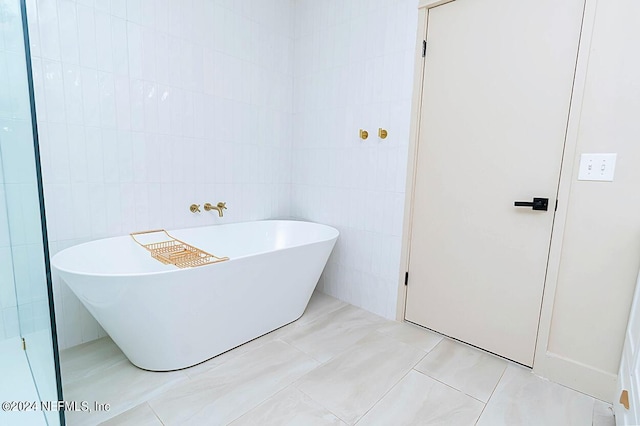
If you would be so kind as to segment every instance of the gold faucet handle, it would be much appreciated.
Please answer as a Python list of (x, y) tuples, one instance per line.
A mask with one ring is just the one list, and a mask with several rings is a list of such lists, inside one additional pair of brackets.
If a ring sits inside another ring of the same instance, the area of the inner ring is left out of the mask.
[[(190, 206), (190, 210), (192, 213), (196, 213), (201, 212), (200, 209), (200, 205), (198, 204), (193, 204)], [(206, 206), (205, 204), (205, 208), (206, 210)]]
[(204, 206), (205, 211), (217, 210), (218, 211), (220, 216), (222, 217), (222, 211), (223, 209), (227, 209), (226, 204), (226, 202), (218, 202), (216, 206), (214, 206), (210, 203), (206, 203)]

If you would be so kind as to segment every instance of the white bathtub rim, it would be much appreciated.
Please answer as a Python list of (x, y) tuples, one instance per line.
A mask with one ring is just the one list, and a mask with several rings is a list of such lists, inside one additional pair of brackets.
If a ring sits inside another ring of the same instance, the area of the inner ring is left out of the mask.
[[(281, 248), (259, 251), (244, 255), (236, 256), (228, 260), (209, 264), (192, 268), (178, 268), (173, 265), (161, 265), (159, 261), (157, 266), (165, 267), (168, 269), (145, 272), (117, 273), (92, 273), (63, 268), (55, 264), (55, 258), (60, 254), (69, 249), (77, 248), (82, 246), (92, 244), (98, 241), (107, 240), (112, 240), (127, 237), (127, 235), (97, 239), (68, 247), (55, 254), (51, 260), (52, 270), (59, 272), (79, 276), (104, 277), (102, 278), (117, 277), (139, 277), (162, 274), (175, 273), (182, 271), (203, 268), (210, 268), (242, 259), (291, 249), (307, 245), (317, 244), (337, 239), (340, 233), (337, 229), (329, 225), (309, 221), (295, 220), (268, 219), (262, 220), (224, 224), (206, 225), (201, 227), (213, 227), (231, 225), (239, 225), (244, 223), (267, 222), (286, 222), (307, 223), (325, 227), (335, 231), (335, 235), (327, 238), (310, 241)], [(172, 230), (168, 230), (169, 233), (181, 231), (187, 229), (196, 229), (200, 227), (191, 227)]]

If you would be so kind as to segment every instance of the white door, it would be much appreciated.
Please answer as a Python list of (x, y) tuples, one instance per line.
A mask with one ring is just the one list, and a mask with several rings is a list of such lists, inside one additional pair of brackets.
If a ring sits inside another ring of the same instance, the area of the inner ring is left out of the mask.
[[(584, 5), (584, 0), (457, 0), (429, 10), (426, 53), (413, 206), (406, 319), (528, 366), (532, 366), (566, 129)], [(514, 201), (532, 202), (533, 197), (548, 198), (548, 210), (534, 210), (530, 207), (514, 207)]]
[(615, 419), (618, 426), (629, 425), (636, 425), (640, 424), (640, 274), (639, 274), (629, 318), (617, 381), (617, 398), (614, 402)]

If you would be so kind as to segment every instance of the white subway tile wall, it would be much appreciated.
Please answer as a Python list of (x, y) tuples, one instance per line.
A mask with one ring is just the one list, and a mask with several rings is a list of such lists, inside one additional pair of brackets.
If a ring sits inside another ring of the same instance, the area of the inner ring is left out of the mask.
[[(319, 285), (324, 292), (387, 318), (395, 318), (400, 257), (413, 76), (415, 37), (417, 26), (417, 0), (370, 0), (332, 1), (296, 0), (295, 6), (294, 95), (292, 197), (292, 215), (335, 226), (341, 234)], [(388, 129), (388, 137), (383, 140), (377, 137), (378, 128)], [(369, 138), (365, 141), (359, 139), (359, 128), (369, 131)]]
[[(336, 226), (342, 234), (318, 287), (327, 293), (388, 318), (394, 317), (400, 252), (418, 0), (325, 1), (301, 0), (252, 0), (243, 2), (214, 0), (114, 0), (110, 1), (28, 0), (28, 9), (51, 253), (81, 242), (155, 227), (178, 228), (286, 216), (295, 216)], [(54, 282), (60, 346), (64, 348), (101, 337), (104, 332), (63, 282)], [(224, 218), (188, 212), (190, 203), (227, 201), (229, 208)], [(375, 137), (379, 126), (390, 131), (386, 141)], [(368, 129), (370, 136), (365, 143), (358, 138), (358, 128)]]
[(26, 70), (19, 1), (2, 1), (0, 5), (0, 296), (0, 340), (30, 334), (37, 330), (48, 329), (49, 322), (42, 242), (39, 205), (37, 195), (36, 176)]
[[(81, 242), (159, 227), (172, 229), (286, 216), (291, 215), (291, 193), (294, 0), (215, 1), (211, 0), (28, 0), (27, 5), (48, 224), (52, 253)], [(54, 287), (60, 347), (65, 348), (103, 336), (104, 332), (65, 284), (56, 280)], [(211, 213), (191, 214), (189, 204), (227, 201), (224, 219)]]

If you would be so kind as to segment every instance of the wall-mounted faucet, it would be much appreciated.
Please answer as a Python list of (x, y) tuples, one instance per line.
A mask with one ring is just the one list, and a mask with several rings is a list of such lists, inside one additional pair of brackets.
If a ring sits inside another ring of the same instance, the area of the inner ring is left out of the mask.
[(223, 209), (227, 209), (226, 204), (226, 202), (218, 202), (216, 206), (214, 206), (210, 203), (206, 203), (204, 206), (205, 211), (217, 210), (219, 215), (219, 217), (223, 217)]

